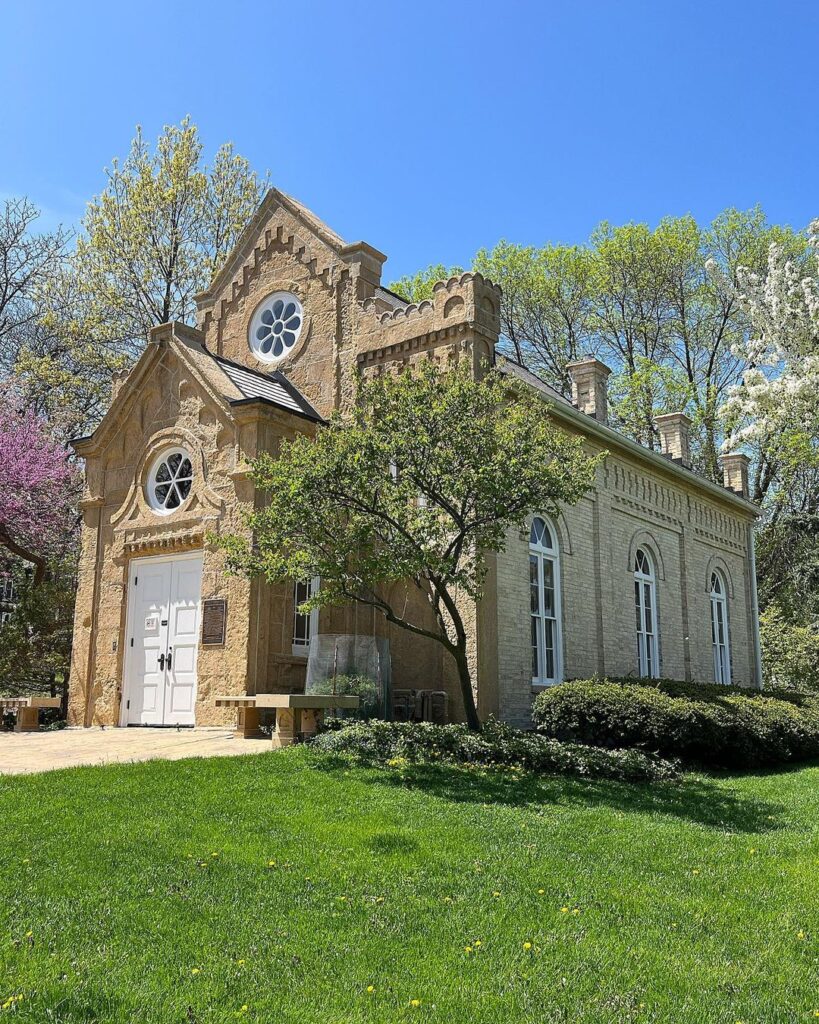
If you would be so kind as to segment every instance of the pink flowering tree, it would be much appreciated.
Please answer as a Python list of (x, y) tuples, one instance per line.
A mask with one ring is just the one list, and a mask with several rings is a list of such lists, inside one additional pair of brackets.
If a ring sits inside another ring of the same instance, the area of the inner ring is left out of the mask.
[(33, 584), (38, 585), (47, 577), (49, 564), (63, 559), (72, 545), (76, 529), (76, 503), (78, 492), (78, 473), (70, 462), (68, 450), (50, 435), (45, 422), (32, 413), (16, 411), (7, 396), (0, 395), (0, 547), (34, 566)]

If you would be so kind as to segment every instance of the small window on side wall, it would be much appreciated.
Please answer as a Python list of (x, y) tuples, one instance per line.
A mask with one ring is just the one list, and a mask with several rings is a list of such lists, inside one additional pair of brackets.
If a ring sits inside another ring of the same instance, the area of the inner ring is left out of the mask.
[(728, 621), (727, 588), (725, 578), (719, 570), (711, 573), (710, 584), (710, 601), (712, 645), (715, 683), (726, 685), (731, 685), (730, 647)]
[(537, 517), (533, 520), (530, 534), (529, 555), (530, 615), (532, 660), (532, 685), (537, 686), (551, 685), (562, 680), (562, 628), (560, 598), (560, 558), (555, 530), (544, 518)]
[(294, 588), (294, 617), (292, 650), (294, 654), (306, 657), (309, 653), (310, 641), (317, 631), (318, 621), (318, 610), (315, 609), (308, 613), (300, 612), (300, 607), (314, 595), (318, 589), (319, 581), (317, 577), (309, 581), (305, 580), (296, 581)]
[(635, 555), (634, 572), (634, 587), (636, 622), (638, 674), (644, 677), (657, 677), (659, 672), (658, 645), (657, 640), (657, 616), (656, 577), (653, 560), (649, 552), (643, 548), (638, 548)]

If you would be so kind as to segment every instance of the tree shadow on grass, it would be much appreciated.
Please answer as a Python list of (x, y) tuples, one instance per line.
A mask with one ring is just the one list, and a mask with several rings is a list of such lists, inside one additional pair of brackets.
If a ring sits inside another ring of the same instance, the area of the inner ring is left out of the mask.
[[(787, 826), (784, 806), (732, 790), (709, 778), (687, 776), (678, 782), (631, 783), (563, 776), (538, 776), (533, 774), (475, 768), (457, 765), (418, 763), (397, 770), (368, 764), (368, 781), (375, 785), (423, 791), (455, 803), (472, 803), (518, 807), (607, 807), (625, 812), (663, 815), (724, 832), (755, 833), (776, 831)], [(331, 771), (351, 765), (345, 758), (325, 754), (316, 760), (315, 768)]]

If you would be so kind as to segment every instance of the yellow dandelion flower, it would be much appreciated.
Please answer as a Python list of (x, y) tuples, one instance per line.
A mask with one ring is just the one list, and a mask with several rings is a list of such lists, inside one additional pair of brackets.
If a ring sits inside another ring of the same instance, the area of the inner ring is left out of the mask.
[(523, 949), (527, 951), (531, 950), (532, 948), (532, 943), (528, 941), (527, 941), (523, 943)]
[(544, 895), (545, 893), (545, 889), (541, 888), (537, 890), (539, 895)]
[(561, 908), (561, 913), (566, 914), (569, 912), (569, 908), (565, 906), (564, 906), (562, 907)]
[(419, 999), (411, 999), (409, 1005), (412, 1007), (419, 1007), (421, 1004), (421, 1000)]
[(380, 896), (375, 899), (376, 904), (381, 904), (385, 901), (385, 897), (381, 896)]
[(27, 864), (30, 863), (30, 858), (23, 858), (22, 861), (23, 864)]
[(805, 938), (805, 932), (802, 930), (800, 930), (797, 935), (797, 938), (801, 940)]
[(572, 914), (574, 915), (578, 915), (580, 912), (579, 908), (575, 908), (572, 910)]
[(244, 965), (247, 961), (243, 958), (241, 958), (236, 961), (239, 966)]
[(477, 940), (473, 943), (476, 948), (481, 946), (482, 944), (481, 940)]
[(217, 852), (212, 852), (211, 855), (212, 858), (217, 858), (221, 855)]
[(201, 969), (196, 967), (191, 969), (191, 976), (195, 976), (201, 973)]
[(33, 931), (30, 930), (26, 932), (25, 937), (26, 938), (32, 938), (33, 936)]
[(373, 993), (375, 989), (374, 985), (370, 984), (372, 985), (368, 985), (366, 991), (369, 993)]
[(501, 893), (498, 891), (493, 891), (492, 895), (496, 898), (500, 897)]
[(469, 945), (468, 945), (464, 947), (464, 951), (467, 955), (473, 952), (473, 947)]
[(692, 872), (693, 875), (699, 875), (700, 873), (699, 869), (693, 869)]
[(276, 866), (276, 862), (275, 860), (271, 860), (269, 861), (268, 862), (268, 867), (272, 867)]

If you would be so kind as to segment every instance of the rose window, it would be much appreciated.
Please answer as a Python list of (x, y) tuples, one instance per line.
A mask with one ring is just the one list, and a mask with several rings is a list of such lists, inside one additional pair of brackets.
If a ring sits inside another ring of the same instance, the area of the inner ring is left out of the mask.
[(149, 503), (154, 510), (164, 514), (169, 513), (180, 507), (190, 495), (193, 479), (192, 463), (189, 455), (184, 449), (175, 448), (161, 454), (154, 463), (149, 474), (147, 493)]
[(295, 345), (301, 333), (304, 318), (301, 304), (294, 294), (284, 292), (276, 292), (269, 296), (257, 309), (252, 319), (249, 332), (249, 343), (251, 349), (258, 359), (267, 362), (275, 362), (285, 357)]

